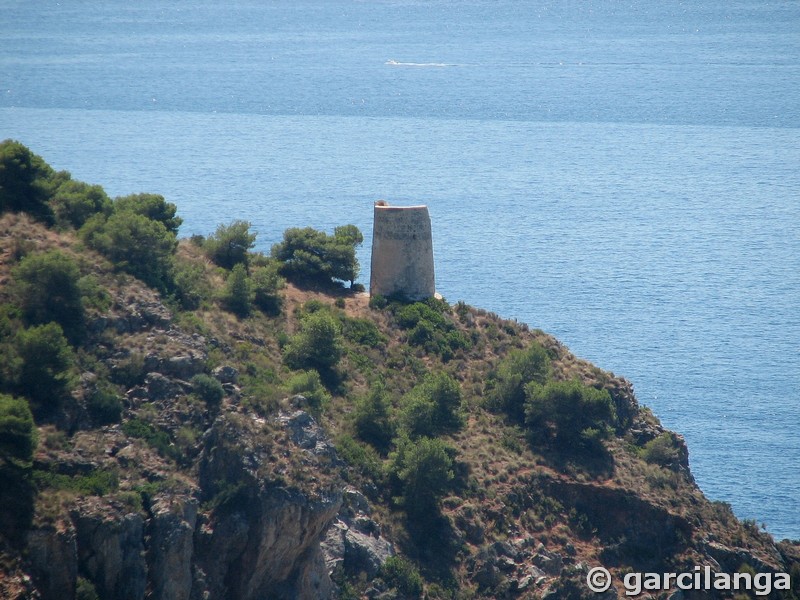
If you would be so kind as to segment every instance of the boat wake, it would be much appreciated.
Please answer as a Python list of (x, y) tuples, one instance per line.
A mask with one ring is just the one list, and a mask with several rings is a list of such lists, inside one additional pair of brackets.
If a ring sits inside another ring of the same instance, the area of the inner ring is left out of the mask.
[(385, 65), (391, 66), (406, 67), (434, 67), (438, 68), (460, 66), (456, 64), (440, 63), (427, 63), (405, 62), (400, 62), (390, 59), (385, 62)]

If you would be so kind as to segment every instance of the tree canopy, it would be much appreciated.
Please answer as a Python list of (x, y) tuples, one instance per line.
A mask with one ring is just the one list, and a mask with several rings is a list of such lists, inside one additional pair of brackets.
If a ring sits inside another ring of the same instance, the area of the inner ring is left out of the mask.
[(284, 359), (288, 366), (295, 369), (306, 368), (313, 368), (319, 370), (328, 370), (337, 364), (343, 353), (341, 327), (338, 321), (326, 311), (320, 310), (307, 316), (302, 320), (299, 332), (292, 337), (284, 349)]
[(384, 451), (389, 447), (394, 433), (391, 418), (391, 405), (388, 394), (383, 384), (374, 384), (366, 395), (356, 400), (353, 414), (355, 431), (360, 439), (370, 444), (379, 450)]
[(529, 383), (525, 388), (527, 399), (525, 403), (525, 421), (534, 436), (534, 440), (543, 445), (552, 445), (560, 447), (593, 448), (598, 441), (606, 436), (615, 419), (615, 409), (608, 391), (587, 386), (577, 381), (550, 382), (543, 386), (535, 382)]
[(253, 293), (251, 284), (244, 265), (240, 263), (235, 265), (228, 275), (223, 295), (223, 303), (228, 310), (241, 317), (245, 317), (249, 315)]
[(512, 418), (522, 424), (524, 417), (524, 406), (526, 398), (525, 386), (532, 382), (544, 385), (550, 372), (550, 360), (546, 350), (540, 345), (535, 343), (526, 349), (512, 351), (500, 364), (497, 371), (494, 387), (489, 394), (489, 399), (492, 406), (497, 409), (503, 410)]
[(57, 224), (62, 227), (67, 226), (78, 229), (91, 217), (99, 212), (109, 216), (112, 210), (112, 204), (101, 185), (90, 185), (80, 181), (68, 179), (55, 189), (51, 204), (54, 210)]
[(272, 255), (282, 263), (280, 271), (282, 275), (295, 282), (309, 282), (321, 284), (328, 284), (335, 280), (347, 281), (352, 286), (359, 273), (360, 268), (355, 252), (356, 247), (363, 242), (363, 236), (355, 225), (345, 225), (335, 228), (334, 235), (330, 236), (324, 232), (311, 228), (291, 228), (284, 231), (283, 241), (273, 246)]
[(461, 406), (462, 396), (459, 384), (450, 376), (443, 372), (429, 373), (421, 383), (414, 387), (404, 399), (401, 410), (400, 419), (404, 430), (412, 437), (427, 436), (433, 436), (458, 429), (462, 424), (462, 419), (459, 411)]
[(441, 439), (424, 437), (413, 442), (406, 438), (400, 439), (397, 449), (391, 456), (392, 462), (391, 470), (402, 484), (404, 504), (407, 512), (423, 522), (431, 520), (438, 512), (438, 501), (450, 486), (454, 476), (451, 450)]
[(13, 269), (12, 274), (17, 300), (27, 322), (34, 325), (55, 321), (60, 324), (68, 338), (74, 341), (82, 336), (84, 329), (84, 310), (79, 283), (80, 274), (77, 264), (68, 256), (57, 250), (28, 255)]
[(63, 334), (61, 326), (52, 322), (22, 330), (17, 335), (16, 348), (20, 361), (18, 378), (19, 390), (43, 407), (52, 407), (57, 405), (63, 397), (71, 391), (76, 382), (74, 371), (75, 359), (74, 354)]
[(112, 214), (107, 220), (101, 215), (96, 215), (85, 224), (80, 233), (87, 243), (110, 259), (118, 269), (130, 273), (156, 289), (163, 290), (170, 284), (173, 264), (173, 254), (177, 245), (175, 235), (168, 230), (163, 223), (131, 211), (123, 211)]
[(214, 233), (204, 242), (204, 248), (209, 258), (217, 265), (230, 270), (237, 264), (247, 264), (249, 250), (255, 245), (256, 234), (249, 231), (252, 223), (242, 220), (236, 220), (227, 225), (221, 223)]
[(167, 202), (162, 195), (143, 193), (139, 193), (116, 198), (114, 202), (114, 208), (115, 212), (130, 211), (146, 217), (151, 220), (159, 222), (164, 225), (165, 229), (176, 236), (179, 228), (183, 221), (180, 217), (176, 216), (177, 208), (175, 204)]
[(9, 463), (16, 466), (23, 466), (32, 460), (36, 444), (36, 431), (32, 415), (27, 400), (0, 393), (0, 468)]
[(48, 203), (52, 190), (51, 180), (55, 174), (52, 168), (39, 156), (30, 151), (25, 145), (13, 140), (5, 140), (0, 145), (0, 213), (7, 211), (26, 212), (38, 220), (52, 225), (53, 213)]

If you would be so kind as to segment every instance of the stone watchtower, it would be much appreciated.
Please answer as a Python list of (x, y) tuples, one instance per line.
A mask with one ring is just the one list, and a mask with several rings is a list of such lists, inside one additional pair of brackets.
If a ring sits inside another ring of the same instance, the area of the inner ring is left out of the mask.
[(384, 201), (377, 201), (374, 207), (374, 218), (371, 267), (370, 296), (380, 295), (384, 296), (401, 295), (411, 300), (419, 300), (434, 296), (435, 286), (433, 248), (430, 217), (426, 206), (393, 207)]

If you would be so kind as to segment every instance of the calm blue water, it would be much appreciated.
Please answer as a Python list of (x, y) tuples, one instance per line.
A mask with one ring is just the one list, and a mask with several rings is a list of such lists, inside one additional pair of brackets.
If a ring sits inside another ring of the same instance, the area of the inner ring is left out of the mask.
[(797, 410), (800, 379), (800, 4), (794, 2), (567, 2), (350, 1), (219, 3), (143, 0), (131, 6), (99, 2), (35, 3), (0, 0), (0, 138), (18, 138), (55, 166), (118, 195), (142, 191), (162, 193), (181, 208), (184, 234), (209, 233), (219, 223), (240, 217), (252, 221), (265, 250), (291, 225), (325, 228), (352, 221), (367, 234), (360, 261), (367, 266), (373, 200), (428, 203), (433, 220), (438, 288), (450, 301), (461, 299), (552, 332), (577, 354), (633, 380), (639, 399), (688, 440), (693, 471), (708, 497), (730, 502), (739, 516), (756, 519), (779, 537), (800, 538), (800, 417)]

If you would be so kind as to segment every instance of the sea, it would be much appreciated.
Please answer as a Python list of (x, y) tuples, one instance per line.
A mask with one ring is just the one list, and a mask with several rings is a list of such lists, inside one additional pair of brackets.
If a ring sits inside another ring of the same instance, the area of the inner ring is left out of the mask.
[(692, 472), (708, 498), (729, 503), (740, 518), (753, 519), (778, 538), (800, 538), (800, 23), (800, 2), (775, 0), (272, 0), (140, 0), (130, 3), (90, 0), (0, 0), (0, 139), (15, 138), (76, 179), (103, 185), (111, 196), (142, 192), (160, 193), (179, 206), (183, 236), (212, 233), (218, 224), (244, 218), (258, 234), (257, 249), (268, 251), (287, 227), (310, 226), (331, 232), (337, 224), (354, 223), (365, 233), (360, 281), (368, 285), (373, 202), (426, 203), (432, 218), (438, 291), (451, 303), (460, 300), (553, 333), (576, 354), (633, 381), (639, 401), (688, 441)]

